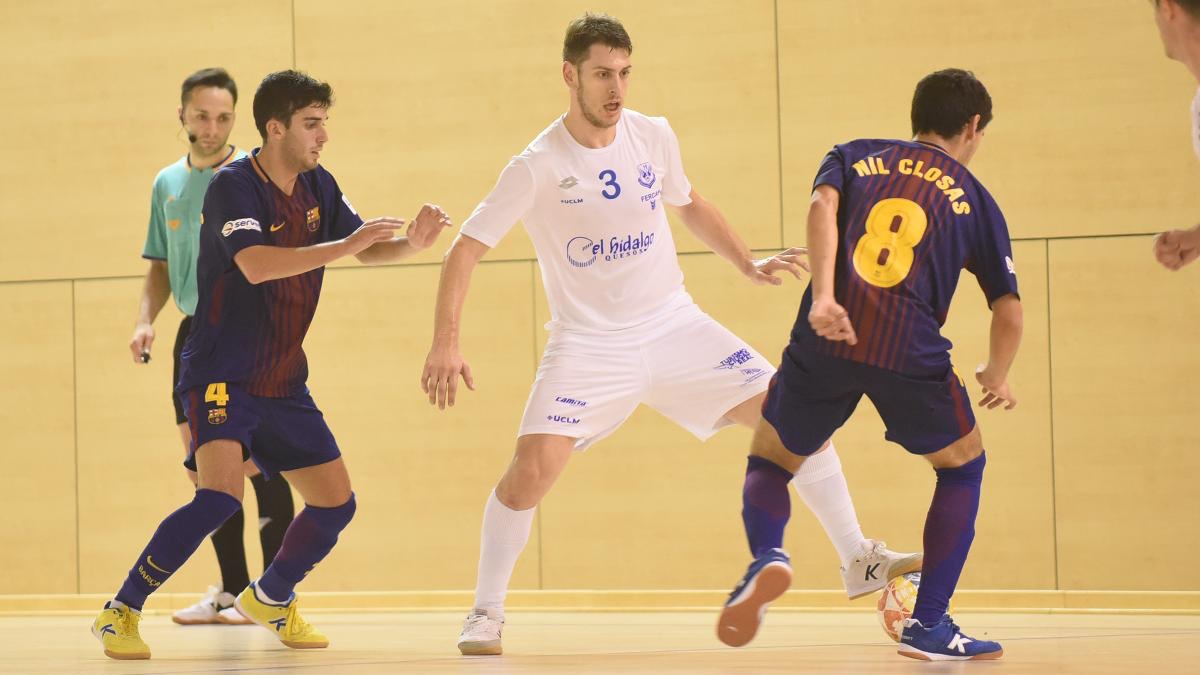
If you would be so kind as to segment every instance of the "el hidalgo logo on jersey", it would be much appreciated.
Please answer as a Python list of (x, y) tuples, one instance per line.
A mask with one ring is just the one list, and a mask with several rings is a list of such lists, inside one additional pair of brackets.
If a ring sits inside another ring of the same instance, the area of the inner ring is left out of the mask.
[(306, 227), (309, 232), (315, 231), (319, 228), (320, 220), (319, 206), (306, 211)]

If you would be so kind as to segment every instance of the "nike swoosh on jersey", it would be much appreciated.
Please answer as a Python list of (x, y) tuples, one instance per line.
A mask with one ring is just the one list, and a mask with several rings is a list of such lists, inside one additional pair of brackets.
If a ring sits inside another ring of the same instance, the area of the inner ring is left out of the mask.
[(276, 231), (282, 228), (286, 225), (286, 220), (285, 222), (277, 224), (271, 225), (269, 229), (272, 232)]

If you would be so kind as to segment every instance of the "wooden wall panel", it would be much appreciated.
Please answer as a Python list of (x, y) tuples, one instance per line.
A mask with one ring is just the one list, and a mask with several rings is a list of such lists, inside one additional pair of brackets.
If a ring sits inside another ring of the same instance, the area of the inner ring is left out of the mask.
[(250, 102), (259, 81), (268, 72), (292, 66), (291, 2), (283, 0), (247, 3), (223, 0), (199, 6), (178, 0), (159, 2), (97, 3), (74, 0), (57, 0), (10, 7), (0, 25), (0, 64), (11, 101), (12, 127), (22, 132), (11, 135), (7, 153), (18, 160), (4, 163), (0, 170), (5, 199), (0, 199), (0, 231), (6, 243), (0, 250), (0, 280), (74, 278), (138, 274), (144, 269), (139, 259), (146, 233), (151, 188), (157, 171), (187, 153), (187, 141), (176, 116), (182, 79), (201, 67), (224, 66), (240, 86), (239, 117), (231, 140), (242, 147), (258, 145)]
[(0, 284), (0, 375), (0, 427), (0, 456), (5, 460), (7, 480), (0, 494), (0, 509), (6, 516), (0, 530), (0, 593), (73, 593), (78, 591), (77, 518), (75, 455), (75, 414), (73, 396), (72, 284), (68, 282)]
[[(463, 317), (462, 351), (473, 368), (478, 390), (472, 393), (461, 386), (457, 406), (442, 412), (431, 406), (417, 384), (431, 343), (433, 309), (439, 268), (429, 265), (342, 269), (329, 272), (321, 304), (305, 347), (311, 363), (311, 389), (344, 453), (357, 494), (358, 513), (333, 554), (312, 576), (310, 590), (416, 590), (473, 588), (483, 508), (489, 493), (512, 455), (520, 415), (534, 372), (531, 262), (486, 263), (476, 270)], [(538, 587), (538, 540), (536, 529), (514, 577), (514, 588)]]
[(835, 144), (858, 138), (910, 138), (910, 105), (916, 83), (926, 74), (949, 66), (973, 70), (993, 96), (995, 117), (971, 169), (998, 199), (1017, 238), (1146, 233), (1165, 225), (1191, 223), (1196, 209), (1195, 186), (1200, 177), (1190, 150), (1187, 105), (1196, 87), (1183, 68), (1164, 59), (1150, 3), (1083, 0), (1047, 3), (1036, 0), (956, 5), (952, 22), (922, 19), (931, 7), (915, 0), (867, 0), (853, 3), (819, 0), (812, 2), (779, 2), (779, 52), (785, 239), (792, 243), (804, 240), (804, 222), (812, 181), (822, 156)]
[[(593, 6), (580, 2), (501, 2), (485, 4), (463, 0), (439, 4), (397, 3), (378, 0), (339, 5), (297, 0), (297, 65), (332, 83), (339, 99), (329, 122), (333, 139), (322, 161), (335, 172), (363, 214), (412, 216), (422, 201), (440, 202), (460, 225), (491, 188), (504, 165), (567, 108), (568, 98), (561, 76), (562, 39), (568, 22)], [(632, 36), (634, 72), (626, 105), (645, 114), (668, 117), (679, 136), (686, 169), (697, 190), (720, 205), (755, 247), (779, 244), (778, 169), (772, 3), (761, 0), (735, 5), (711, 0), (679, 6), (623, 1), (603, 8), (623, 21)], [(517, 227), (489, 258), (530, 258), (534, 252), (522, 227)], [(437, 261), (446, 247), (440, 244), (413, 261)], [(688, 234), (680, 242), (683, 250), (697, 250), (699, 243)]]
[(1193, 550), (1200, 545), (1196, 516), (1200, 511), (1200, 494), (1193, 487), (1200, 468), (1197, 443), (1195, 402), (1200, 371), (1194, 338), (1200, 331), (1200, 269), (1195, 265), (1173, 274), (1152, 260), (1149, 237), (1050, 242), (1050, 270), (1054, 403), (1055, 469), (1061, 587), (1068, 590), (1113, 587), (1134, 590), (1200, 590), (1200, 580), (1180, 572), (1178, 551)]

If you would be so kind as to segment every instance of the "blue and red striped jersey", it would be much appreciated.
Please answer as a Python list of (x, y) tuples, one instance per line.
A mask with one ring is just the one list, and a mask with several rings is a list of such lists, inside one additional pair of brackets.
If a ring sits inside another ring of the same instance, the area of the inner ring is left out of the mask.
[(323, 279), (323, 266), (305, 273), (254, 285), (248, 282), (233, 259), (240, 250), (253, 246), (303, 247), (347, 237), (363, 223), (340, 190), (331, 174), (320, 166), (297, 177), (291, 196), (284, 193), (270, 180), (257, 159), (258, 150), (216, 172), (205, 196), (197, 268), (198, 302), (190, 334), (182, 351), (179, 392), (216, 382), (238, 382), (251, 394), (268, 397), (290, 396), (304, 391), (308, 370), (302, 343), (316, 310)]
[(848, 313), (859, 340), (856, 346), (817, 337), (807, 323), (812, 301), (812, 285), (806, 290), (792, 334), (792, 342), (812, 347), (818, 352), (902, 373), (936, 375), (947, 371), (951, 343), (940, 334), (962, 268), (975, 274), (989, 304), (1000, 297), (1018, 292), (1009, 234), (1004, 217), (990, 194), (963, 165), (935, 146), (915, 141), (862, 139), (835, 146), (823, 160), (813, 186), (830, 185), (840, 193), (837, 221), (839, 239), (835, 270), (835, 297)]

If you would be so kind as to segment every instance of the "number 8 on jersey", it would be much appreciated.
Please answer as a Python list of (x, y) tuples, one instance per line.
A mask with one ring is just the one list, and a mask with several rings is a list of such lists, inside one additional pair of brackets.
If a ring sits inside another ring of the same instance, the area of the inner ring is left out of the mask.
[(902, 198), (887, 198), (876, 203), (868, 214), (865, 225), (866, 233), (858, 240), (853, 257), (853, 265), (859, 276), (871, 285), (883, 288), (890, 288), (902, 282), (908, 275), (912, 268), (915, 246), (919, 244), (927, 229), (928, 222), (926, 213), (918, 203)]

